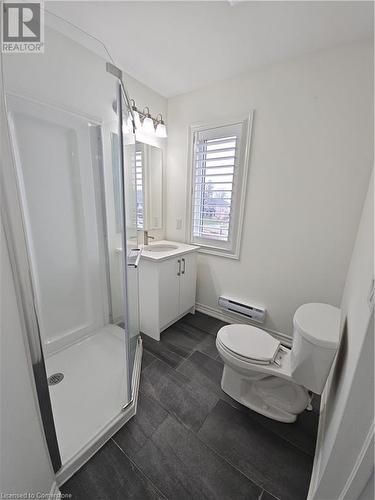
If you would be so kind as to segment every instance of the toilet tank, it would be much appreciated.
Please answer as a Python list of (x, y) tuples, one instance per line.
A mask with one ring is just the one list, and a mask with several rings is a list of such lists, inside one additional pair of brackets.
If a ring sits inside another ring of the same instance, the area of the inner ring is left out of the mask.
[(291, 355), (291, 371), (293, 379), (295, 382), (316, 393), (321, 394), (323, 390), (332, 364), (339, 345), (340, 335), (340, 309), (327, 304), (317, 303), (305, 304), (298, 308), (293, 319), (294, 334)]

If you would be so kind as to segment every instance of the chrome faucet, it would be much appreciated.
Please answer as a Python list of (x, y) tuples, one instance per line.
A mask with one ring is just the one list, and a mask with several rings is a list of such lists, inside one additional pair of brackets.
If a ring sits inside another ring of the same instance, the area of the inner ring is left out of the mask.
[(151, 236), (148, 235), (148, 231), (146, 230), (144, 230), (144, 245), (147, 246), (148, 246), (149, 242), (148, 240), (150, 239), (154, 240), (155, 238)]

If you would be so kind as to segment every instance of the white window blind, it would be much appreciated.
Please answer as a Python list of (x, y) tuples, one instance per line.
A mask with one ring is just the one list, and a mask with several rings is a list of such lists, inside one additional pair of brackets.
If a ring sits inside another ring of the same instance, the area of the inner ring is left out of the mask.
[(218, 250), (221, 253), (234, 254), (238, 253), (237, 243), (238, 239), (240, 209), (245, 193), (242, 184), (246, 179), (245, 170), (246, 156), (243, 145), (247, 129), (247, 120), (238, 123), (193, 131), (193, 163), (191, 213), (191, 242), (199, 244), (204, 247)]
[(143, 150), (141, 149), (136, 151), (135, 166), (135, 173), (136, 195), (136, 209), (137, 229), (144, 229), (144, 184), (143, 180), (144, 168), (144, 161)]

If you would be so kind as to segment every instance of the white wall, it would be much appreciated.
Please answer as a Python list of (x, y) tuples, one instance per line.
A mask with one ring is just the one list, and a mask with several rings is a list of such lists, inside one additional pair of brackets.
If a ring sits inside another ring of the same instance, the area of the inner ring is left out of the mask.
[(9, 259), (4, 237), (3, 228), (1, 223), (0, 232), (1, 254), (1, 350), (0, 374), (1, 386), (1, 413), (0, 420), (1, 424), (0, 443), (0, 490), (1, 494), (10, 493), (50, 493), (54, 480), (54, 476), (45, 442), (37, 404), (32, 372), (27, 351), (25, 347)]
[[(342, 334), (339, 352), (322, 397), (322, 404), (317, 447), (310, 493), (309, 498), (318, 500), (341, 499), (353, 500), (357, 498), (369, 478), (373, 464), (373, 445), (370, 440), (373, 433), (374, 411), (374, 324), (373, 301), (370, 305), (368, 298), (374, 273), (374, 195), (372, 179), (364, 207), (347, 277), (341, 306), (342, 314)], [(346, 482), (351, 473), (358, 484), (348, 485)], [(356, 464), (357, 460), (362, 451), (364, 458)], [(364, 467), (362, 472), (355, 467)], [(370, 451), (366, 453), (366, 442)]]
[(319, 301), (339, 305), (363, 201), (367, 188), (372, 159), (373, 123), (373, 52), (371, 43), (358, 43), (312, 54), (286, 63), (275, 65), (168, 100), (168, 146), (166, 212), (167, 217), (166, 232), (167, 239), (181, 241), (186, 240), (185, 227), (176, 230), (176, 217), (186, 217), (186, 196), (188, 128), (190, 124), (234, 116), (255, 109), (244, 227), (240, 260), (235, 261), (221, 257), (199, 255), (197, 302), (216, 309), (218, 296), (224, 294), (267, 307), (268, 312), (265, 327), (292, 335), (292, 316), (298, 306), (306, 302)]

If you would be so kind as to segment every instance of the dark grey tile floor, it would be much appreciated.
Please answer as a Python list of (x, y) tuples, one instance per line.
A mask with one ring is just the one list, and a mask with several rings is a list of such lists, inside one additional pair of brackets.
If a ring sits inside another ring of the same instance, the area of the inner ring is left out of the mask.
[(222, 364), (215, 346), (215, 334), (224, 323), (200, 313), (185, 317), (163, 333), (161, 343), (143, 336), (144, 352), (137, 414), (79, 471), (61, 487), (62, 493), (71, 493), (74, 499), (159, 499), (180, 500), (188, 499), (245, 500), (302, 500), (306, 499), (312, 467), (318, 421), (318, 410), (302, 413), (295, 424), (284, 424), (266, 418), (242, 406), (223, 393), (220, 387)]

